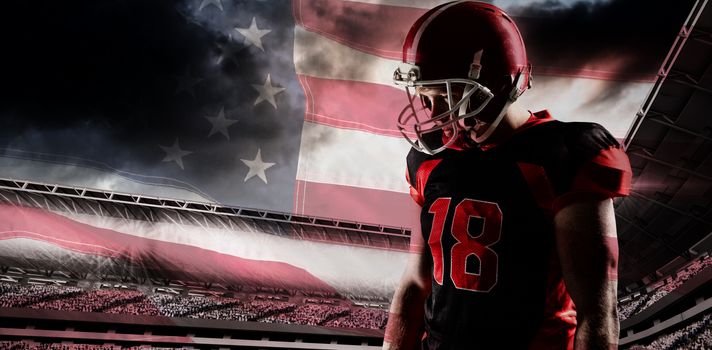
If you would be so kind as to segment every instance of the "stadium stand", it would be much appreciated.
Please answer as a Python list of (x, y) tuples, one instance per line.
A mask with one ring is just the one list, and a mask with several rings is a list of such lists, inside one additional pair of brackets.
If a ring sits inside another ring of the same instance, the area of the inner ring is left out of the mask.
[(385, 309), (379, 309), (357, 308), (358, 309), (353, 309), (346, 315), (328, 321), (323, 325), (333, 327), (364, 328), (379, 329), (384, 329), (388, 318)]
[(632, 350), (660, 350), (677, 349), (700, 350), (709, 349), (712, 344), (712, 328), (709, 327), (712, 322), (712, 314), (707, 314), (701, 319), (692, 323), (685, 327), (671, 333), (660, 336), (646, 346), (636, 346), (629, 348)]
[[(157, 293), (147, 295), (140, 291), (120, 289), (112, 290), (85, 290), (75, 287), (51, 285), (25, 285), (0, 282), (0, 299), (4, 307), (25, 307), (36, 309), (127, 314), (150, 316), (182, 317), (242, 321), (254, 321), (289, 324), (314, 325), (323, 325), (335, 327), (384, 329), (388, 311), (384, 309), (364, 309), (354, 304), (347, 306), (342, 305), (335, 300), (306, 298), (299, 303), (284, 300), (286, 296), (252, 296), (253, 300), (216, 296), (188, 296)], [(340, 302), (349, 303), (346, 299)]]
[(657, 289), (645, 304), (638, 312), (642, 311), (656, 302), (666, 295), (672, 292), (679, 287), (686, 281), (693, 277), (704, 269), (712, 265), (712, 256), (709, 256), (702, 260), (695, 260), (693, 263), (682, 269), (665, 285)]
[(624, 320), (645, 310), (667, 295), (673, 292), (687, 281), (712, 265), (712, 256), (707, 256), (701, 259), (696, 260), (679, 270), (676, 274), (665, 279), (665, 283), (654, 290), (632, 299), (625, 303), (618, 304), (619, 319)]
[(263, 319), (267, 322), (273, 322), (291, 324), (322, 325), (329, 320), (345, 315), (349, 312), (349, 308), (342, 306), (336, 306), (312, 304), (298, 305), (295, 309), (288, 313), (282, 313)]
[(619, 320), (623, 320), (628, 318), (632, 315), (640, 311), (641, 306), (645, 305), (645, 304), (650, 298), (652, 294), (645, 294), (636, 297), (624, 303), (619, 303), (618, 307)]
[(82, 289), (73, 287), (62, 287), (51, 285), (30, 285), (24, 286), (1, 283), (0, 292), (4, 296), (0, 300), (0, 306), (5, 307), (25, 307), (36, 303), (47, 302), (52, 300), (65, 298), (74, 296), (82, 293)]
[(702, 253), (696, 258), (648, 288), (648, 294), (632, 296), (619, 306), (619, 311), (627, 313), (621, 316), (621, 333), (620, 344), (622, 349), (649, 349), (653, 350), (692, 349), (712, 349), (712, 343), (709, 332), (712, 312), (712, 275), (712, 260), (707, 253)]

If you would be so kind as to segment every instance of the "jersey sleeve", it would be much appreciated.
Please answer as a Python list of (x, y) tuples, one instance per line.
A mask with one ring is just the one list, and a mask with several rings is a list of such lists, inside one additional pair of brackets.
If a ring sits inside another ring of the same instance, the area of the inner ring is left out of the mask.
[(573, 169), (567, 186), (556, 197), (553, 204), (554, 213), (571, 203), (581, 199), (590, 198), (609, 198), (627, 196), (630, 192), (632, 173), (628, 157), (616, 139), (598, 124), (580, 123), (585, 125), (572, 133), (568, 141), (569, 163)]
[(417, 204), (422, 207), (423, 203), (423, 197), (421, 193), (417, 189), (417, 184), (415, 180), (417, 179), (416, 173), (418, 165), (419, 165), (413, 154), (414, 149), (411, 149), (406, 159), (406, 170), (405, 177), (408, 184), (409, 188), (410, 195)]
[(443, 160), (438, 158), (433, 158), (421, 152), (411, 149), (407, 157), (407, 163), (406, 180), (408, 181), (410, 189), (410, 195), (418, 205), (422, 207), (425, 201), (424, 196), (425, 186), (432, 170)]

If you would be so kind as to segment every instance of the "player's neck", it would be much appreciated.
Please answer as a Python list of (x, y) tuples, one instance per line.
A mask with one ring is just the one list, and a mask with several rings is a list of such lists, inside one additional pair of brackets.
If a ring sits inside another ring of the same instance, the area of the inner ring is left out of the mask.
[(514, 103), (509, 106), (502, 120), (492, 134), (483, 145), (492, 144), (496, 145), (507, 139), (526, 123), (531, 115), (529, 111)]

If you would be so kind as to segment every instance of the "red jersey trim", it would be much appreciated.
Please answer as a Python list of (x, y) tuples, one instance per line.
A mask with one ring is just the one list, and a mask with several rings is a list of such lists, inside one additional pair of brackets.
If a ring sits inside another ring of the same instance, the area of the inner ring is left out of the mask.
[[(424, 203), (424, 189), (429, 177), (433, 170), (443, 159), (433, 159), (422, 162), (420, 166), (416, 172), (416, 178), (415, 189), (411, 184), (410, 189), (410, 194), (417, 204), (422, 207)], [(411, 183), (408, 173), (405, 174), (409, 184)]]
[(612, 147), (601, 151), (597, 156), (581, 166), (576, 175), (568, 192), (556, 198), (553, 205), (554, 213), (574, 202), (589, 199), (599, 199), (626, 196), (630, 194), (631, 186), (632, 172), (628, 158), (624, 151), (617, 147)]

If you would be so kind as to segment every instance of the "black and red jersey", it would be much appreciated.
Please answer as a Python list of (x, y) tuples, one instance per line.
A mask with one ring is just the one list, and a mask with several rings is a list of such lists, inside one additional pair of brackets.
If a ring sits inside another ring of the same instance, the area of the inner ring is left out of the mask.
[(535, 114), (505, 142), (487, 149), (446, 150), (435, 155), (428, 155), (412, 150), (408, 156), (408, 179), (413, 197), (422, 207), (421, 219), (423, 244), (427, 244), (433, 267), (432, 292), (425, 304), (425, 347), (431, 349), (492, 349), (572, 349), (576, 322), (575, 308), (564, 286), (554, 240), (553, 215), (562, 207), (582, 196), (623, 196), (629, 193), (631, 173), (627, 157), (615, 139), (601, 126), (593, 123), (563, 122), (552, 119), (546, 110)]

